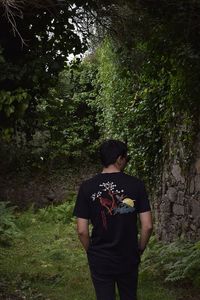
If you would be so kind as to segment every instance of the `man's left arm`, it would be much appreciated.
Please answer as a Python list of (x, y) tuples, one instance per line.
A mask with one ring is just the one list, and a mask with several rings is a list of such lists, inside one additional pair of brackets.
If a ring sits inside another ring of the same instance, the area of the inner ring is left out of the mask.
[(141, 226), (140, 234), (139, 245), (138, 244), (141, 255), (143, 253), (147, 245), (149, 240), (152, 233), (153, 227), (152, 216), (151, 211), (147, 211), (147, 212), (140, 213), (139, 215)]

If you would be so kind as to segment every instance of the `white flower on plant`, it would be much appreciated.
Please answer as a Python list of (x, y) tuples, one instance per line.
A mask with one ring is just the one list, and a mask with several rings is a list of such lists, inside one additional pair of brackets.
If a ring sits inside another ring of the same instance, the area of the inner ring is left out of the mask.
[(91, 196), (92, 200), (95, 201), (95, 199), (100, 197), (102, 194), (102, 192), (100, 191), (96, 192), (98, 193), (93, 193)]
[(93, 193), (91, 196), (92, 200), (94, 201), (96, 198), (96, 193)]
[(113, 191), (115, 188), (116, 186), (117, 185), (112, 182), (109, 182), (108, 180), (108, 182), (100, 184), (100, 185), (98, 186), (103, 187), (103, 191)]
[(100, 191), (97, 192), (97, 197), (100, 197), (102, 194), (102, 192)]

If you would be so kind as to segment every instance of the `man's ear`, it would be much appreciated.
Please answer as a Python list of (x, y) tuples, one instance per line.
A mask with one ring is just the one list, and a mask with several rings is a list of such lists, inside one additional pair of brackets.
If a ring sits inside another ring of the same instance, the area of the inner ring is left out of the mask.
[(121, 166), (123, 157), (121, 155), (119, 156), (118, 157), (116, 161), (116, 163), (120, 166)]

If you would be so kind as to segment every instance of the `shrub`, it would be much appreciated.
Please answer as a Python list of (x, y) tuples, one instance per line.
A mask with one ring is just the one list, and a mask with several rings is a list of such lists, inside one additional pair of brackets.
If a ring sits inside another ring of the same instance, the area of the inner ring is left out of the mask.
[(16, 221), (17, 226), (20, 230), (24, 230), (28, 228), (37, 221), (35, 212), (34, 211), (34, 204), (32, 204), (30, 208), (22, 213), (19, 213), (19, 214)]
[(10, 246), (14, 238), (18, 237), (20, 235), (20, 231), (16, 224), (16, 218), (13, 212), (14, 212), (15, 208), (14, 206), (8, 206), (9, 204), (9, 202), (0, 202), (0, 244), (6, 246)]
[(165, 282), (171, 282), (183, 284), (186, 282), (190, 282), (194, 287), (200, 287), (200, 242), (193, 243), (188, 241), (181, 240), (177, 240), (167, 245), (157, 241), (155, 237), (153, 237), (150, 242), (149, 246), (143, 257), (141, 273), (148, 272), (157, 277), (164, 279)]
[(37, 219), (40, 221), (48, 222), (52, 222), (59, 223), (60, 222), (64, 224), (70, 223), (70, 222), (72, 218), (72, 212), (74, 207), (74, 203), (73, 198), (72, 199), (67, 201), (62, 204), (55, 206), (57, 205), (53, 204), (47, 207), (40, 209), (37, 214)]

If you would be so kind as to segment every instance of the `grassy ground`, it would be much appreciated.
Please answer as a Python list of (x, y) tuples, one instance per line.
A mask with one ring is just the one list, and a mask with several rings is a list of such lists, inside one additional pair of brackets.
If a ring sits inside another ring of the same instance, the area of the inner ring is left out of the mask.
[[(23, 229), (20, 237), (14, 240), (11, 247), (0, 247), (0, 275), (1, 279), (0, 288), (0, 299), (33, 299), (66, 300), (94, 300), (95, 298), (86, 259), (84, 252), (81, 248), (75, 232), (75, 226), (74, 222), (66, 224), (61, 223), (37, 221), (33, 214), (24, 214), (19, 224)], [(143, 273), (139, 278), (139, 283), (138, 296), (139, 300), (167, 300), (190, 299), (181, 297), (182, 291), (164, 287), (158, 280), (147, 274)]]

